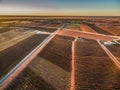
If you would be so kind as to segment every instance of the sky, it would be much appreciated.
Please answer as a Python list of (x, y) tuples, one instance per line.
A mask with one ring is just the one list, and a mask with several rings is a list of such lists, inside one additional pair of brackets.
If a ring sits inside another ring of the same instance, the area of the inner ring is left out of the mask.
[(46, 15), (63, 16), (120, 16), (120, 0), (0, 0), (0, 15), (43, 15), (41, 16)]

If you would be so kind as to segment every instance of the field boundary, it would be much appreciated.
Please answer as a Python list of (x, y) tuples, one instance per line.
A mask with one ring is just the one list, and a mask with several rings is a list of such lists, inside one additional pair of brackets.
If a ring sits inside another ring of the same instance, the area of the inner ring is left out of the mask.
[(71, 83), (70, 90), (75, 90), (75, 43), (77, 39), (77, 37), (72, 43), (72, 60), (71, 65), (72, 65), (71, 78)]

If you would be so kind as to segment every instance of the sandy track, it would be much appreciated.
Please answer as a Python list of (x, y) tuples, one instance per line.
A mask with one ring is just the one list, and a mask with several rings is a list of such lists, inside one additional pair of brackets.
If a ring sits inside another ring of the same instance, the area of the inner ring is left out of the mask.
[(97, 34), (93, 33), (83, 32), (78, 31), (80, 32), (76, 31), (70, 30), (66, 29), (68, 30), (63, 30), (58, 33), (60, 35), (62, 35), (74, 37), (81, 37), (95, 40), (100, 40), (107, 41), (115, 39), (119, 39), (119, 37), (110, 36), (109, 34), (109, 36), (107, 35), (99, 34), (95, 33)]
[(70, 90), (75, 90), (75, 46), (76, 38), (72, 43), (72, 64), (71, 62), (72, 66), (71, 77), (71, 85)]

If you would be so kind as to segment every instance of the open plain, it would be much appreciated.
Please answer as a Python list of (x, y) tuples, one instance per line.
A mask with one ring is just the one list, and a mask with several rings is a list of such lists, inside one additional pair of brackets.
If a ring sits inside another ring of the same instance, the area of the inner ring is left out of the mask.
[(120, 27), (119, 29), (120, 21), (120, 17), (38, 17), (14, 16), (7, 17), (1, 16), (0, 21), (0, 90), (120, 90)]

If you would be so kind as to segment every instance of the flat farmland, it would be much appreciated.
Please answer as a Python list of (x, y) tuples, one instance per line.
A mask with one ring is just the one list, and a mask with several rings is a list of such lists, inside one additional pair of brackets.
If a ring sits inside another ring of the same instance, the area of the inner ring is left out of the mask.
[(88, 24), (88, 27), (89, 25), (92, 29), (101, 34), (109, 35), (113, 35), (112, 34), (100, 28), (95, 25), (91, 24)]
[[(82, 41), (78, 41), (74, 44), (76, 45), (75, 49), (76, 47), (75, 51), (76, 49), (75, 53), (77, 53), (77, 56), (90, 56), (94, 57), (92, 56), (97, 57), (101, 57), (108, 56), (106, 54), (95, 40), (84, 40)], [(78, 49), (80, 50), (77, 50)]]
[(40, 56), (47, 60), (48, 60), (62, 68), (66, 70), (66, 71), (70, 71), (71, 69), (70, 70), (71, 62), (71, 49), (72, 41), (75, 39), (71, 37), (61, 36), (58, 35), (53, 38), (53, 39), (44, 49), (39, 55)]
[[(63, 89), (67, 90), (70, 86), (70, 81), (71, 65), (72, 53), (71, 49), (72, 45), (72, 40), (73, 42), (74, 38), (62, 36), (57, 36), (59, 35), (55, 36), (51, 42), (47, 45), (39, 55), (39, 57), (40, 57), (47, 61), (48, 62), (49, 62), (53, 65), (51, 66), (55, 65), (57, 67), (53, 69), (56, 71), (54, 73), (53, 71), (47, 75), (51, 75), (49, 79), (46, 79), (50, 82), (51, 80), (52, 82), (51, 82), (56, 89), (59, 88), (59, 90), (63, 90)], [(56, 84), (56, 82), (59, 82), (59, 84)], [(55, 77), (52, 79), (52, 75), (53, 76)], [(47, 70), (46, 68), (47, 72), (49, 69)], [(53, 80), (55, 80), (53, 81), (52, 81)]]
[(79, 31), (82, 31), (79, 24), (75, 25), (68, 25), (64, 28), (69, 29), (77, 31), (75, 30)]
[(120, 35), (120, 29), (114, 26), (99, 26), (101, 25), (97, 26), (98, 27), (114, 35)]
[(119, 70), (112, 61), (106, 54), (99, 45), (96, 41), (93, 42), (89, 41), (76, 41), (75, 46), (75, 89), (78, 90), (94, 90), (98, 89), (103, 90), (103, 89), (112, 90), (120, 88), (120, 74)]
[(43, 25), (47, 27), (47, 26), (50, 27), (54, 27), (58, 28), (64, 24), (57, 23), (53, 23), (55, 24), (49, 24)]
[[(39, 64), (41, 68), (41, 69), (37, 70), (39, 69), (34, 70), (37, 72), (41, 71), (42, 75), (42, 76), (47, 82), (51, 83), (51, 84), (55, 89), (60, 90), (69, 90), (70, 86), (70, 76), (71, 70), (72, 50), (71, 51), (72, 45), (72, 41), (75, 39), (71, 37), (62, 36), (56, 35), (58, 36), (55, 36), (52, 40), (43, 50), (38, 56), (37, 60), (36, 60), (38, 63), (38, 60), (42, 60), (40, 64), (40, 61)], [(46, 62), (47, 64), (47, 65), (45, 64)], [(36, 64), (31, 65), (33, 66), (34, 65)], [(32, 67), (30, 68), (34, 69)]]
[(18, 90), (19, 90), (19, 88), (26, 90), (69, 90), (70, 86), (70, 82), (71, 66), (71, 58), (72, 60), (71, 53), (72, 53), (71, 49), (72, 45), (72, 41), (75, 39), (71, 37), (68, 37), (56, 35), (48, 44), (32, 61), (23, 72), (5, 89), (8, 90), (15, 88), (13, 87), (16, 86), (15, 89)]
[(80, 24), (80, 26), (83, 32), (97, 33), (95, 32), (97, 31), (95, 31), (86, 24)]
[(29, 53), (37, 46), (49, 35), (36, 35), (38, 34), (34, 35), (18, 43), (13, 46), (10, 47), (6, 49), (1, 52), (0, 53), (0, 77), (1, 77), (5, 74), (18, 63)]

